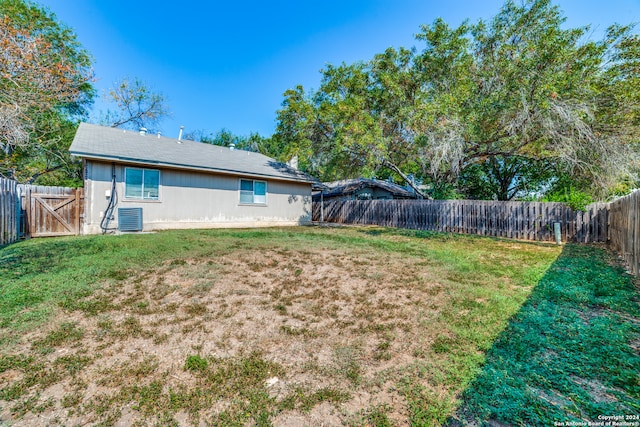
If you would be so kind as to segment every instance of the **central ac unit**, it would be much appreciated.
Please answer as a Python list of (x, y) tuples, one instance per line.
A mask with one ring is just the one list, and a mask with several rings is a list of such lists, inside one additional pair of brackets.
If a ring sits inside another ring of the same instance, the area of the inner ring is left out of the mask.
[(118, 208), (118, 230), (125, 232), (131, 232), (142, 231), (143, 225), (142, 208)]

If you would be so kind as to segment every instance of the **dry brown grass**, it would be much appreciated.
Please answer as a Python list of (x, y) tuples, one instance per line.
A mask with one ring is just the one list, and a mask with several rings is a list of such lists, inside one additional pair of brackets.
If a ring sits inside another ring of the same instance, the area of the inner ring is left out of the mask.
[[(473, 253), (474, 241), (451, 242), (451, 257), (466, 248), (473, 263), (504, 266), (506, 270), (494, 274), (442, 263), (447, 253), (434, 259), (419, 253), (384, 247), (330, 243), (291, 247), (286, 242), (262, 246), (236, 241), (238, 247), (221, 255), (166, 260), (158, 267), (100, 287), (74, 311), (62, 311), (46, 325), (22, 337), (10, 354), (36, 358), (21, 365), (17, 362), (0, 373), (0, 389), (16, 385), (14, 399), (0, 400), (0, 419), (11, 419), (12, 425), (165, 424), (232, 423), (266, 425), (407, 425), (414, 411), (412, 400), (433, 399), (435, 407), (451, 413), (456, 397), (483, 356), (485, 342), (494, 338), (534, 284), (521, 281), (522, 270), (526, 270), (507, 242), (474, 240), (492, 248)], [(256, 378), (255, 393), (244, 398), (241, 390), (247, 382), (207, 395), (213, 383), (244, 376), (235, 360)], [(461, 322), (486, 324), (479, 339), (460, 336)], [(417, 238), (391, 234), (383, 241), (388, 245), (419, 244)], [(557, 251), (553, 247), (518, 244), (551, 260)], [(504, 298), (513, 300), (510, 308), (494, 311)], [(39, 376), (29, 383), (29, 368)], [(513, 276), (505, 271), (520, 262)], [(240, 393), (242, 404), (233, 399), (234, 393)], [(538, 272), (540, 260), (532, 260)]]

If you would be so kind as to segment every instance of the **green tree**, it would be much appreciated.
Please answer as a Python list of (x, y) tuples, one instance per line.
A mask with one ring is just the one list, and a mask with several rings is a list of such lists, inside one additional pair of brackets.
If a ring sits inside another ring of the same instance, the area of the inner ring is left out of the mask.
[(301, 169), (315, 175), (322, 175), (322, 167), (326, 167), (327, 162), (318, 163), (317, 158), (322, 156), (322, 151), (318, 146), (314, 147), (314, 144), (320, 144), (323, 139), (317, 132), (319, 123), (315, 104), (306, 94), (302, 86), (298, 85), (294, 89), (290, 89), (285, 92), (282, 107), (277, 113), (277, 128), (267, 148), (269, 155), (281, 161), (286, 162), (297, 156), (300, 161), (299, 165)]
[(309, 97), (301, 86), (286, 92), (283, 106), (278, 115), (278, 125), (273, 139), (281, 142), (286, 157), (299, 156), (302, 169), (325, 180), (359, 176), (374, 177), (394, 176), (408, 183), (412, 183), (408, 176), (417, 166), (409, 150), (413, 136), (404, 123), (404, 119), (412, 114), (413, 98), (416, 87), (410, 74), (411, 51), (389, 49), (383, 54), (376, 56), (372, 62), (327, 67), (323, 72), (323, 79), (319, 90)]
[(248, 137), (243, 137), (238, 140), (236, 147), (243, 150), (255, 152), (258, 152), (267, 156), (275, 158), (277, 156), (273, 156), (271, 152), (272, 143), (271, 138), (264, 137), (256, 132), (251, 132)]
[(216, 133), (212, 135), (204, 136), (200, 139), (200, 142), (227, 147), (237, 144), (240, 138), (227, 129), (223, 128)]
[(467, 199), (512, 200), (516, 198), (532, 198), (543, 188), (551, 186), (558, 171), (547, 161), (535, 160), (513, 156), (505, 157), (493, 156), (481, 163), (474, 164), (464, 169), (461, 173), (458, 180), (459, 190)]
[(594, 196), (606, 196), (621, 182), (632, 182), (638, 169), (638, 66), (639, 40), (630, 27), (612, 26), (603, 41), (585, 40), (589, 27), (563, 29), (565, 18), (549, 0), (508, 1), (490, 22), (467, 23), (452, 29), (441, 19), (422, 27), (417, 37), (423, 49), (390, 49), (366, 62), (327, 67), (323, 72), (321, 86), (315, 93), (305, 93), (301, 86), (286, 93), (274, 139), (305, 157), (303, 165), (324, 179), (385, 174), (404, 180), (411, 174), (431, 183), (435, 194), (461, 192), (472, 196), (510, 199), (522, 193), (547, 190), (554, 183), (572, 180), (574, 188)]
[[(522, 158), (550, 163), (562, 173), (576, 177), (578, 182), (588, 176), (594, 194), (604, 195), (612, 177), (618, 179), (629, 172), (637, 153), (622, 141), (619, 129), (605, 126), (609, 119), (605, 114), (598, 117), (599, 102), (607, 95), (597, 88), (600, 82), (609, 80), (605, 72), (607, 50), (613, 47), (609, 42), (581, 42), (589, 28), (562, 29), (563, 18), (558, 9), (547, 0), (539, 0), (519, 5), (510, 0), (489, 24), (481, 22), (471, 28), (473, 64), (461, 74), (469, 91), (466, 96), (453, 98), (455, 109), (442, 118), (447, 123), (454, 123), (453, 144), (442, 138), (431, 146), (431, 158), (441, 161), (432, 163), (432, 168), (459, 171), (490, 158)], [(442, 160), (436, 155), (443, 143), (452, 156)], [(436, 103), (436, 109), (450, 112), (448, 103)], [(424, 130), (427, 135), (441, 133), (437, 127)], [(446, 95), (439, 91), (435, 96)]]
[(233, 133), (225, 128), (223, 128), (214, 134), (203, 130), (198, 130), (185, 133), (184, 139), (205, 143), (227, 147), (233, 146), (238, 149), (248, 151), (257, 152), (272, 157), (278, 157), (270, 153), (271, 139), (263, 137), (257, 133), (253, 132), (248, 136), (240, 136)]
[(68, 182), (79, 176), (79, 164), (70, 158), (68, 151), (73, 135), (72, 130), (79, 119), (86, 116), (94, 93), (91, 83), (92, 78), (90, 55), (81, 47), (71, 29), (58, 21), (52, 13), (28, 1), (20, 0), (3, 0), (0, 4), (0, 41), (4, 53), (0, 57), (0, 175), (17, 179), (22, 182), (41, 182), (46, 179), (55, 182), (60, 180)]

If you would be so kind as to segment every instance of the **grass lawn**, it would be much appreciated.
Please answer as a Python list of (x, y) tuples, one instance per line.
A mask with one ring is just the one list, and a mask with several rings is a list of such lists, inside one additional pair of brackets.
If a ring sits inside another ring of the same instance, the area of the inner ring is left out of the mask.
[(476, 237), (374, 228), (307, 228), (173, 231), (154, 234), (29, 240), (0, 249), (0, 425), (171, 425), (268, 426), (331, 425), (364, 426), (467, 424), (553, 425), (553, 421), (596, 420), (597, 415), (640, 414), (640, 312), (637, 287), (605, 251), (594, 247), (568, 245), (564, 247)]

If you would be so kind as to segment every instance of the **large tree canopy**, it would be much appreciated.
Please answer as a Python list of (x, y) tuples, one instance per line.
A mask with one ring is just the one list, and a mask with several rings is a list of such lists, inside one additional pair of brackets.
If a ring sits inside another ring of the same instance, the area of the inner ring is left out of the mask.
[(588, 40), (589, 28), (563, 28), (564, 18), (558, 8), (546, 0), (519, 2), (509, 0), (492, 20), (451, 28), (442, 20), (423, 26), (417, 37), (423, 49), (390, 49), (366, 62), (326, 67), (319, 90), (308, 94), (300, 87), (286, 92), (274, 140), (282, 141), (283, 156), (300, 155), (303, 167), (325, 180), (358, 175), (397, 176), (408, 180), (409, 175), (417, 176), (432, 184), (434, 189), (453, 187), (471, 197), (510, 199), (517, 195), (547, 189), (568, 182), (595, 196), (603, 196), (613, 191), (620, 182), (633, 179), (638, 170), (639, 114), (639, 60), (640, 42), (632, 27), (612, 26), (602, 41)]
[(20, 180), (30, 182), (46, 174), (66, 169), (64, 176), (71, 177), (78, 174), (79, 169), (70, 159), (67, 149), (73, 136), (73, 122), (87, 113), (86, 109), (91, 103), (93, 97), (91, 62), (89, 55), (80, 45), (72, 31), (57, 20), (53, 14), (27, 1), (19, 0), (2, 0), (0, 4), (0, 42), (2, 46), (0, 57), (0, 176), (11, 176)]

